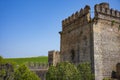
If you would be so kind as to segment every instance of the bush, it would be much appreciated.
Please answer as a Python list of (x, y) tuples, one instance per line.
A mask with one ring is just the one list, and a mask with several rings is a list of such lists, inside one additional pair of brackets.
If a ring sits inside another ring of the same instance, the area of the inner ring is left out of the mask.
[(88, 62), (79, 64), (77, 68), (78, 68), (79, 73), (81, 77), (81, 80), (94, 80), (94, 74), (92, 74), (90, 63), (86, 63)]
[(102, 80), (113, 80), (110, 78), (105, 78)]
[(21, 65), (18, 69), (17, 68), (14, 74), (14, 80), (40, 80), (40, 78), (34, 73), (29, 70), (25, 65)]
[(4, 60), (4, 59), (1, 55), (0, 58), (0, 80), (13, 80), (13, 75), (14, 69), (12, 64)]
[(48, 70), (48, 71), (46, 75), (46, 80), (79, 80), (80, 78), (79, 73), (77, 69), (73, 64), (67, 62), (64, 62), (60, 63), (56, 66), (51, 66)]

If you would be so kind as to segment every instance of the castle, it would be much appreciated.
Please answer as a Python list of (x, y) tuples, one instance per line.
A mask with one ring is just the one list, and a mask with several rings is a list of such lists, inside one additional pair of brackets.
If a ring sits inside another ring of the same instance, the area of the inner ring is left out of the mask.
[(116, 10), (110, 9), (109, 4), (107, 3), (99, 3), (101, 4), (96, 4), (94, 8), (94, 18), (91, 18), (90, 6), (87, 5), (82, 9), (73, 14), (69, 17), (62, 21), (62, 30), (60, 33), (61, 40), (60, 43), (60, 52), (56, 51), (49, 51), (48, 58), (49, 65), (55, 65), (60, 62), (68, 61), (73, 63), (76, 65), (82, 62), (90, 62), (92, 67), (92, 70), (95, 75), (95, 80), (101, 80), (104, 78), (108, 77), (112, 77), (113, 74), (114, 76), (113, 72), (116, 72), (120, 77), (120, 66), (118, 67), (119, 62), (120, 64), (120, 12)]

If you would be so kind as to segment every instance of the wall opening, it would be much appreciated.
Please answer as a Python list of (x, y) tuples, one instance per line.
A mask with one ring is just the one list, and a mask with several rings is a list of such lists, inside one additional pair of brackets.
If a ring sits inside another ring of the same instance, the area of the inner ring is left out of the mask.
[(71, 53), (71, 61), (74, 62), (75, 56), (75, 52), (72, 48)]

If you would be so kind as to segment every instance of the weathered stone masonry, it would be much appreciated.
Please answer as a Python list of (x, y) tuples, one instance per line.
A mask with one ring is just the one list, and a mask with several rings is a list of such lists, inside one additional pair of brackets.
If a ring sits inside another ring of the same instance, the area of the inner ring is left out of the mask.
[(93, 24), (93, 28), (94, 44), (94, 58), (95, 74), (96, 80), (99, 80), (105, 77), (110, 77), (112, 72), (112, 71), (116, 71), (116, 64), (119, 63), (120, 63), (120, 28), (119, 30), (120, 24), (120, 12), (116, 10), (111, 9), (109, 8), (109, 4), (105, 3), (106, 4), (101, 3), (103, 4), (99, 4), (95, 5), (95, 19), (97, 22)]
[(77, 12), (68, 18), (62, 21), (62, 25), (61, 40), (61, 50), (60, 48), (61, 60), (64, 61), (69, 61), (75, 63), (83, 62), (86, 61), (90, 61), (90, 32), (91, 34), (90, 29), (91, 24), (89, 23), (91, 19), (90, 16), (90, 8), (91, 7), (87, 6), (85, 8), (80, 10), (80, 12)]
[[(90, 62), (92, 67), (92, 70), (95, 75), (95, 80), (103, 80), (101, 79), (108, 77), (109, 79), (112, 75), (112, 72), (118, 72), (116, 73), (120, 78), (120, 74), (119, 70), (120, 70), (119, 66), (117, 64), (120, 63), (120, 12), (116, 10), (110, 9), (108, 3), (102, 3), (100, 4), (96, 4), (94, 8), (95, 14), (94, 18), (92, 19), (91, 20), (90, 13), (90, 8), (87, 4), (84, 9), (82, 9), (73, 14), (69, 17), (62, 21), (62, 30), (60, 33), (61, 37), (60, 48), (60, 53), (53, 52), (49, 52), (49, 62), (53, 64), (54, 65), (58, 63), (56, 62), (62, 62), (67, 61), (71, 62), (75, 64), (78, 64), (82, 62)], [(117, 65), (117, 69), (116, 70), (116, 65)]]

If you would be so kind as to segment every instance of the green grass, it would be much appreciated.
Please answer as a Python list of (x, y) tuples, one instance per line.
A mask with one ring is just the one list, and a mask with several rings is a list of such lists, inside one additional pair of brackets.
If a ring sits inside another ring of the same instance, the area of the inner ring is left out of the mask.
[(48, 57), (46, 56), (42, 56), (38, 57), (34, 57), (24, 58), (5, 58), (6, 61), (14, 62), (19, 65), (22, 64), (29, 62), (35, 62), (44, 63), (48, 63)]

